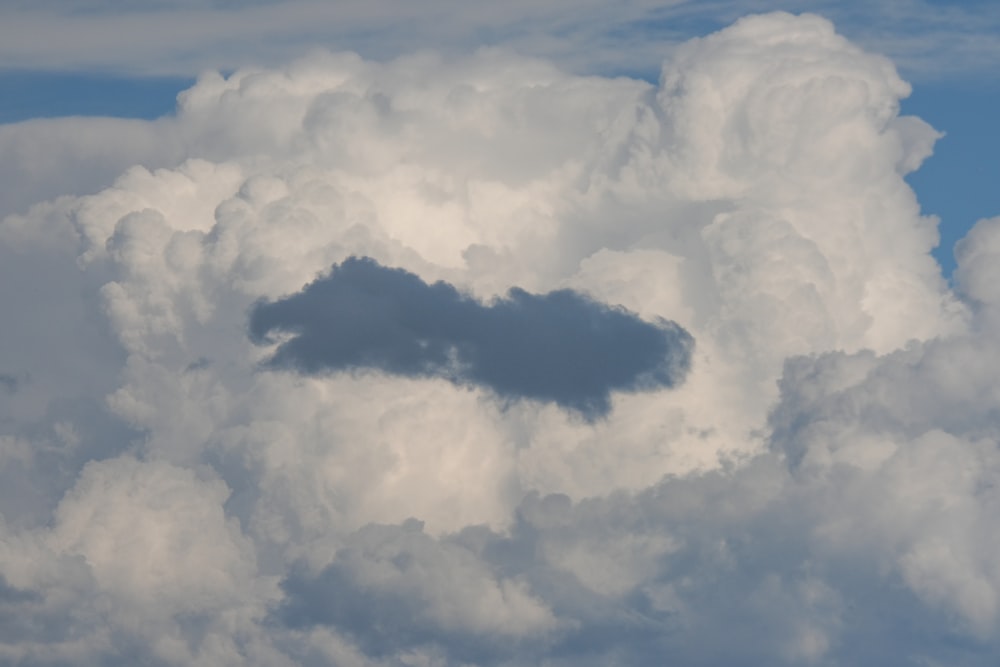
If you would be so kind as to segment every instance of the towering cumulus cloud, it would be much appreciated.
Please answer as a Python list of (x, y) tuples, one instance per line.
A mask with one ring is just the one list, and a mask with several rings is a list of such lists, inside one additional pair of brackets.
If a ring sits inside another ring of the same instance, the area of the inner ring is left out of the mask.
[[(93, 195), (57, 197), (0, 223), (0, 664), (325, 665), (993, 665), (1000, 648), (1000, 415), (995, 379), (1000, 371), (1000, 219), (983, 220), (960, 245), (953, 289), (929, 255), (938, 237), (903, 178), (928, 156), (938, 133), (898, 109), (909, 89), (888, 60), (853, 46), (819, 16), (754, 16), (677, 49), (657, 83), (567, 74), (547, 63), (489, 50), (453, 60), (424, 53), (380, 64), (349, 54), (318, 53), (284, 67), (205, 75), (181, 96), (175, 117), (126, 126), (156, 170), (133, 166)], [(39, 141), (37, 128), (25, 127), (17, 145)]]

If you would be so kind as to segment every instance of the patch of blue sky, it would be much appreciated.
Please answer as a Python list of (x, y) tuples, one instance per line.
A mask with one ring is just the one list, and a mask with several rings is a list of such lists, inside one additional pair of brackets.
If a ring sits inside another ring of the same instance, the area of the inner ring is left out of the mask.
[(103, 116), (127, 118), (152, 119), (172, 113), (176, 107), (176, 94), (194, 84), (194, 77), (139, 77), (88, 72), (14, 71), (0, 71), (0, 123), (10, 123), (37, 118), (49, 118), (71, 116)]
[(927, 83), (915, 85), (911, 96), (902, 103), (902, 112), (920, 117), (945, 134), (935, 145), (934, 153), (919, 169), (906, 178), (917, 194), (923, 211), (940, 217), (940, 243), (934, 253), (946, 276), (950, 276), (955, 267), (953, 247), (979, 219), (1000, 215), (1000, 134), (996, 112), (1000, 105), (1000, 80), (988, 81), (967, 81)]

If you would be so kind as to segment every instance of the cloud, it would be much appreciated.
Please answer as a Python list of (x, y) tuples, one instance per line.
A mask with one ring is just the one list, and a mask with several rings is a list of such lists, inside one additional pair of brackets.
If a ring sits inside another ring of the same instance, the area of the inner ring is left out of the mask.
[(75, 174), (39, 188), (67, 193), (0, 219), (0, 370), (20, 383), (0, 393), (0, 611), (0, 662), (13, 664), (350, 665), (942, 664), (992, 665), (1000, 642), (1000, 572), (995, 564), (998, 478), (997, 219), (981, 221), (962, 245), (953, 289), (929, 255), (938, 235), (903, 178), (929, 154), (938, 133), (920, 120), (897, 115), (908, 87), (887, 58), (864, 51), (818, 16), (754, 15), (676, 49), (656, 82), (569, 73), (550, 62), (487, 49), (466, 58), (425, 52), (386, 62), (323, 51), (285, 65), (203, 75), (180, 99), (176, 116), (134, 126), (139, 148), (117, 147), (113, 122), (83, 139), (87, 124), (27, 125), (36, 140), (52, 134), (64, 155), (86, 155), (88, 141), (109, 145), (113, 177)]
[(80, 196), (96, 192), (110, 185), (122, 172), (135, 165), (142, 164), (151, 168), (176, 165), (180, 160), (177, 148), (180, 138), (164, 136), (167, 123), (105, 118), (57, 118), (53, 119), (35, 119), (19, 123), (0, 125), (0, 149), (12, 159), (0, 165), (2, 202), (0, 206), (0, 217), (27, 212), (32, 205), (65, 195)]
[(891, 55), (912, 77), (937, 78), (979, 72), (988, 74), (1000, 48), (995, 33), (1000, 18), (990, 3), (970, 3), (944, 8), (922, 0), (907, 0), (890, 5), (796, 0), (730, 0), (662, 2), (630, 0), (610, 9), (604, 2), (553, 0), (543, 3), (512, 2), (501, 8), (444, 0), (415, 5), (397, 0), (329, 3), (312, 0), (263, 0), (245, 3), (200, 1), (152, 3), (90, 2), (83, 5), (65, 0), (40, 3), (5, 3), (0, 24), (0, 57), (12, 67), (29, 70), (90, 70), (195, 75), (207, 69), (233, 70), (249, 63), (271, 67), (317, 48), (349, 49), (379, 61), (426, 49), (466, 54), (485, 44), (552, 60), (575, 72), (654, 74), (661, 62), (696, 29), (705, 32), (721, 28), (746, 14), (760, 11), (817, 12), (833, 18), (854, 41)]
[(515, 288), (504, 298), (483, 306), (442, 281), (429, 286), (410, 272), (385, 268), (368, 258), (349, 258), (297, 294), (272, 302), (256, 304), (250, 315), (250, 335), (257, 344), (267, 343), (274, 332), (289, 332), (293, 337), (280, 343), (268, 365), (308, 373), (371, 369), (412, 377), (442, 377), (456, 383), (484, 385), (503, 397), (552, 401), (594, 418), (610, 411), (610, 392), (651, 390), (679, 384), (689, 368), (692, 339), (683, 329), (666, 321), (650, 325), (626, 311), (599, 304), (569, 289), (536, 296)]
[(281, 622), (297, 628), (320, 624), (337, 627), (356, 639), (368, 655), (389, 656), (406, 649), (432, 645), (443, 646), (455, 658), (477, 664), (492, 663), (499, 657), (516, 655), (519, 650), (537, 643), (558, 626), (554, 614), (529, 593), (525, 580), (496, 576), (479, 554), (454, 541), (440, 542), (422, 532), (421, 523), (413, 519), (399, 526), (369, 525), (351, 537), (332, 563), (315, 576), (302, 567), (294, 568), (283, 584), (287, 598), (277, 613)]
[(7, 392), (12, 393), (16, 392), (21, 382), (19, 378), (11, 374), (3, 373), (0, 376), (0, 384)]

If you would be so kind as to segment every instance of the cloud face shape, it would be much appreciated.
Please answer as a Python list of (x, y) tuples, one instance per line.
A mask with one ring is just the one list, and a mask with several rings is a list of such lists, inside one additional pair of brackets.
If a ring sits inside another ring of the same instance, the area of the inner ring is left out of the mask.
[(459, 384), (485, 385), (502, 397), (551, 401), (591, 417), (608, 414), (611, 391), (637, 391), (671, 387), (680, 382), (689, 368), (693, 338), (678, 325), (661, 320), (657, 325), (648, 323), (623, 309), (607, 307), (571, 290), (560, 290), (537, 296), (516, 288), (485, 306), (442, 281), (430, 285), (406, 270), (386, 268), (369, 258), (349, 258), (296, 294), (275, 301), (255, 304), (250, 316), (250, 334), (255, 343), (264, 344), (274, 332), (291, 332), (292, 338), (281, 342), (268, 363), (271, 367), (295, 369), (305, 373), (370, 369), (412, 377), (442, 377)]

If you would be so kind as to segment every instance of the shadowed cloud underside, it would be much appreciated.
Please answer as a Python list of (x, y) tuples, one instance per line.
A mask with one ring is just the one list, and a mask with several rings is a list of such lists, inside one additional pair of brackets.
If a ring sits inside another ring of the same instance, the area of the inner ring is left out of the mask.
[(250, 315), (250, 338), (259, 345), (273, 341), (273, 333), (290, 333), (292, 337), (280, 343), (268, 363), (269, 367), (291, 369), (308, 374), (369, 369), (410, 377), (441, 377), (461, 385), (486, 386), (504, 399), (529, 399), (553, 402), (592, 418), (608, 414), (611, 391), (641, 391), (672, 387), (682, 380), (689, 368), (693, 338), (680, 326), (664, 320), (651, 324), (622, 308), (609, 307), (572, 290), (558, 290), (538, 295), (513, 287), (505, 297), (484, 305), (442, 280), (430, 285), (406, 270), (383, 267), (372, 259), (351, 257), (296, 294), (271, 302), (256, 303)]

